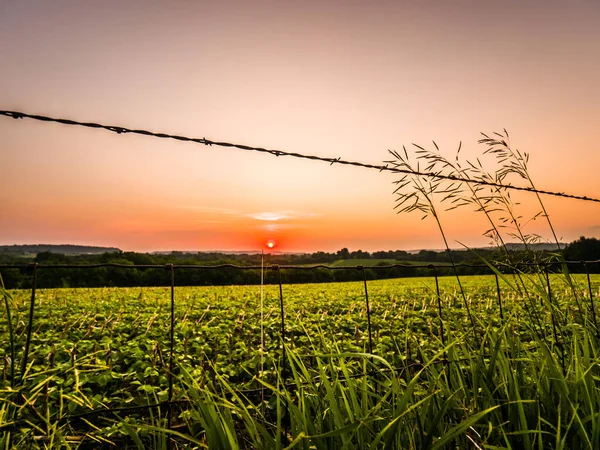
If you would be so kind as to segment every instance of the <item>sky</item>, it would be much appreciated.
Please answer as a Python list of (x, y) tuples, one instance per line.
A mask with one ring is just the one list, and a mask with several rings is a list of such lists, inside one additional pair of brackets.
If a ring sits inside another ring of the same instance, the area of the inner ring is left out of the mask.
[[(105, 1), (101, 2), (0, 0), (0, 109), (95, 122), (379, 164), (406, 145), (414, 158), (412, 142), (431, 149), (435, 140), (444, 156), (453, 157), (462, 141), (461, 158), (474, 161), (481, 156), (480, 132), (509, 131), (511, 147), (530, 153), (529, 170), (537, 188), (600, 197), (600, 145), (596, 135), (600, 118), (600, 3), (596, 1), (313, 1)], [(415, 213), (396, 214), (393, 182), (399, 176), (365, 169), (146, 137), (0, 117), (0, 244), (73, 244), (115, 246), (125, 250), (260, 250), (269, 239), (282, 251), (390, 250), (444, 247), (435, 221)], [(560, 240), (567, 243), (581, 236), (600, 237), (600, 204), (545, 196), (544, 203)], [(468, 207), (447, 212), (440, 206), (440, 218), (451, 247), (488, 245), (486, 219)], [(540, 209), (532, 193), (512, 193), (524, 223)], [(552, 239), (547, 224), (539, 218), (526, 224), (524, 231)], [(489, 171), (497, 170), (493, 161), (483, 160)]]

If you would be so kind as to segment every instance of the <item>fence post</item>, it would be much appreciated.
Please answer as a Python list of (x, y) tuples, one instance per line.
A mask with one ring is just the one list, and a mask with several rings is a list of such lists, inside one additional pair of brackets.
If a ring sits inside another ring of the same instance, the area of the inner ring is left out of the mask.
[[(279, 264), (274, 266), (278, 276), (280, 307), (281, 323), (280, 335), (282, 348), (282, 381), (284, 388), (288, 377), (287, 372), (287, 365), (285, 343), (285, 314), (283, 296), (282, 287), (281, 272)], [(284, 436), (287, 437), (288, 435), (290, 420), (287, 401), (286, 399), (284, 402), (284, 416), (283, 420)]]
[(546, 279), (548, 297), (551, 316), (551, 320), (552, 324), (554, 337), (556, 345), (560, 348), (562, 356), (562, 368), (564, 373), (565, 367), (565, 357), (564, 348), (562, 344), (558, 338), (554, 308), (552, 296), (551, 286), (549, 278), (548, 264), (544, 264), (545, 279)]
[(438, 275), (435, 265), (431, 264), (427, 267), (433, 270), (434, 278), (435, 278), (436, 290), (438, 309), (438, 313), (440, 325), (440, 335), (443, 347), (444, 347), (444, 366), (447, 372), (447, 378), (449, 387), (452, 387), (452, 382), (450, 366), (450, 362), (447, 354), (445, 350), (446, 344), (444, 329), (442, 313), (442, 307)]
[(32, 278), (32, 290), (30, 304), (28, 327), (27, 331), (26, 340), (24, 351), (22, 359), (21, 372), (21, 376), (20, 381), (22, 382), (25, 375), (30, 344), (32, 332), (34, 315), (35, 303), (36, 290), (37, 282), (37, 275), (38, 263), (33, 263), (32, 266), (33, 271)]
[(593, 321), (596, 328), (598, 334), (598, 327), (595, 308), (593, 296), (593, 292), (591, 284), (590, 275), (590, 273), (586, 262), (582, 261), (583, 264), (586, 272), (587, 281), (591, 307)]
[(438, 310), (438, 314), (440, 323), (440, 334), (443, 346), (445, 347), (446, 342), (445, 337), (442, 312), (442, 307), (440, 291), (439, 284), (438, 276), (436, 268), (432, 263), (427, 267), (433, 270), (434, 277), (435, 279), (437, 299)]
[(10, 308), (8, 293), (6, 292), (2, 277), (0, 276), (0, 286), (3, 290), (3, 294), (2, 296), (4, 300), (6, 313), (7, 317), (7, 325), (9, 337), (10, 345), (10, 383), (11, 389), (14, 389), (15, 365), (15, 351), (14, 332), (12, 324), (12, 318)]
[(282, 287), (281, 273), (279, 264), (274, 266), (274, 267), (277, 272), (278, 277), (279, 291), (280, 307), (281, 323), (280, 336), (282, 344), (282, 377), (285, 384), (287, 377), (287, 364), (286, 360), (285, 339), (285, 314)]
[(357, 266), (358, 270), (362, 271), (363, 275), (364, 288), (366, 301), (367, 322), (368, 330), (368, 334), (369, 354), (373, 354), (372, 338), (371, 317), (371, 313), (368, 294), (366, 275), (366, 270), (365, 272), (364, 266)]
[[(167, 264), (167, 268), (170, 272), (170, 289), (171, 287), (170, 296), (170, 350), (169, 359), (168, 382), (168, 399), (167, 422), (168, 429), (171, 430), (172, 424), (173, 379), (174, 340), (174, 326), (175, 318), (174, 320), (175, 308), (174, 285), (174, 265), (171, 263)], [(170, 449), (172, 440), (170, 436), (167, 439), (167, 448)]]
[(499, 308), (502, 325), (504, 325), (504, 319), (502, 303), (500, 286), (499, 285), (499, 281), (498, 274), (494, 271), (496, 285), (497, 297)]

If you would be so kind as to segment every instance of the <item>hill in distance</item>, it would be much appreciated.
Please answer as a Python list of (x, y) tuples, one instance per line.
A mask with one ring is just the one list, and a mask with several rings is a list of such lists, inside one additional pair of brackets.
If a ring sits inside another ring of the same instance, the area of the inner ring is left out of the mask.
[(89, 246), (65, 244), (58, 245), (46, 244), (35, 244), (31, 245), (0, 245), (0, 252), (22, 255), (35, 255), (44, 252), (49, 252), (70, 255), (101, 254), (108, 252), (120, 252), (121, 250), (117, 248), (111, 247)]

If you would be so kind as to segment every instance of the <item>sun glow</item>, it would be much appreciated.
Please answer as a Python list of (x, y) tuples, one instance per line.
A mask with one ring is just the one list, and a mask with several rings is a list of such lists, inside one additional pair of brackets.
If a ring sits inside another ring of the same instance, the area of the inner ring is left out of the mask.
[(272, 249), (273, 248), (275, 247), (275, 241), (271, 240), (269, 240), (266, 244), (268, 248)]

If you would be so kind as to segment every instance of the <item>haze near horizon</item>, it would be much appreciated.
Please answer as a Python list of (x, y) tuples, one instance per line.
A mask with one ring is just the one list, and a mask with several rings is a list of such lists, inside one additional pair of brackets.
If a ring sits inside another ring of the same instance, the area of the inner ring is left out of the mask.
[[(530, 172), (538, 188), (599, 197), (598, 173), (600, 149), (594, 134), (600, 119), (600, 48), (600, 4), (589, 1), (474, 2), (386, 2), (332, 1), (291, 3), (270, 1), (246, 2), (56, 2), (0, 1), (0, 55), (4, 62), (0, 80), (0, 108), (184, 135), (377, 164), (390, 158), (389, 152), (415, 143), (431, 149), (434, 139), (445, 156), (452, 157), (461, 141), (463, 158), (475, 160), (484, 149), (476, 143), (481, 133), (508, 130), (513, 146), (530, 154)], [(0, 184), (0, 244), (63, 243), (120, 247), (127, 250), (260, 250), (271, 239), (279, 251), (335, 251), (343, 247), (368, 251), (444, 247), (434, 222), (418, 215), (395, 214), (394, 175), (350, 167), (129, 135), (0, 117), (0, 165), (4, 169)], [(600, 209), (597, 204), (559, 198), (543, 197), (560, 239), (568, 243), (581, 235), (600, 237)], [(441, 214), (452, 247), (488, 245), (485, 220), (467, 208)], [(534, 195), (514, 192), (513, 196), (524, 219), (538, 212)], [(526, 231), (551, 239), (547, 225), (540, 219), (526, 224)]]

